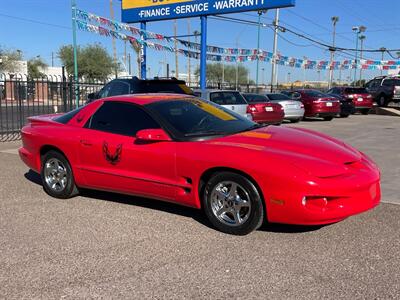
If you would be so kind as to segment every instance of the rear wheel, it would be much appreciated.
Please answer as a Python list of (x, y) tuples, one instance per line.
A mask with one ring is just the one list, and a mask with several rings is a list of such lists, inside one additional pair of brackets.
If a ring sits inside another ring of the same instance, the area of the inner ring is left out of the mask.
[(361, 114), (364, 115), (368, 115), (370, 110), (368, 109), (363, 109), (362, 111), (361, 109)]
[(212, 224), (219, 230), (225, 233), (237, 235), (245, 235), (259, 228), (262, 224), (264, 217), (264, 211), (261, 197), (257, 189), (251, 181), (245, 177), (236, 173), (226, 172), (223, 172), (214, 174), (208, 182), (205, 188), (202, 200), (205, 213)]
[(43, 187), (47, 194), (51, 196), (56, 198), (65, 199), (70, 198), (78, 194), (78, 190), (75, 183), (71, 167), (68, 161), (65, 156), (58, 152), (53, 150), (48, 152), (44, 155), (42, 159), (41, 176)]
[(322, 118), (326, 121), (332, 121), (333, 119), (333, 117), (331, 116), (327, 117)]

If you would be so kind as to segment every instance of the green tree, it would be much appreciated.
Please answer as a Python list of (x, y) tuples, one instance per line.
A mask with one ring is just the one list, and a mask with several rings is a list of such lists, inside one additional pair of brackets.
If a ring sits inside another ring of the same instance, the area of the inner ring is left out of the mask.
[(0, 72), (9, 72), (11, 73), (18, 72), (19, 68), (18, 67), (18, 61), (21, 61), (23, 57), (21, 51), (5, 49), (6, 48), (0, 48)]
[[(222, 79), (224, 76), (224, 83), (228, 83), (230, 86), (234, 86), (236, 83), (236, 78), (238, 74), (238, 82), (240, 85), (248, 83), (248, 79), (249, 71), (247, 68), (242, 65), (224, 65), (224, 66), (220, 63), (215, 63), (211, 64), (207, 64), (207, 68), (206, 75), (208, 83), (213, 83), (222, 84)], [(200, 72), (199, 66), (195, 72), (195, 76), (199, 76)], [(254, 81), (250, 81), (251, 85)]]
[[(104, 80), (108, 78), (118, 67), (114, 62), (113, 58), (109, 55), (106, 49), (99, 44), (94, 44), (83, 47), (78, 47), (77, 51), (78, 63), (78, 77), (85, 77), (95, 79)], [(60, 48), (58, 52), (58, 55), (63, 64), (66, 68), (68, 74), (74, 74), (74, 69), (73, 46), (69, 45), (65, 45)]]
[(28, 62), (28, 75), (32, 78), (38, 78), (44, 76), (45, 74), (40, 71), (42, 70), (48, 66), (40, 57), (36, 57), (38, 58), (30, 59)]

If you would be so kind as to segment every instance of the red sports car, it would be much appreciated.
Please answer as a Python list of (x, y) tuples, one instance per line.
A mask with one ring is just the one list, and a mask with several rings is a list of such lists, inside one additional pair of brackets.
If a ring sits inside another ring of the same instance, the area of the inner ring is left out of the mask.
[(369, 94), (366, 88), (358, 87), (335, 87), (328, 91), (328, 94), (338, 95), (346, 99), (350, 99), (354, 104), (355, 110), (363, 114), (363, 115), (367, 115), (373, 107), (373, 98), (371, 94)]
[(305, 108), (305, 112), (304, 117), (318, 117), (322, 118), (326, 121), (331, 121), (336, 115), (340, 114), (341, 109), (340, 105), (340, 101), (336, 98), (322, 93), (316, 90), (309, 90), (298, 90), (294, 92), (291, 92), (291, 96), (299, 100), (303, 103)]
[(280, 125), (283, 121), (285, 115), (283, 107), (278, 103), (269, 102), (269, 99), (265, 96), (256, 94), (247, 93), (243, 94), (243, 95), (249, 105), (248, 105), (247, 109), (247, 113), (251, 114), (253, 121), (261, 124), (265, 124)]
[(340, 141), (317, 132), (298, 128), (285, 128), (259, 125), (218, 105), (189, 96), (160, 94), (122, 96), (98, 100), (67, 114), (32, 117), (22, 131), (22, 146), (19, 151), (21, 159), (34, 171), (41, 174), (44, 190), (51, 196), (64, 199), (77, 195), (82, 188), (112, 191), (168, 201), (204, 210), (211, 223), (218, 229), (226, 233), (244, 235), (258, 228), (264, 221), (308, 225), (333, 223), (375, 207), (380, 201), (380, 171), (372, 160), (362, 153)]

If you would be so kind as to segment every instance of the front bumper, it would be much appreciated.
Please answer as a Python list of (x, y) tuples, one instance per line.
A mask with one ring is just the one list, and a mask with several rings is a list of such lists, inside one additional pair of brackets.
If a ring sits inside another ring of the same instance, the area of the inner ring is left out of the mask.
[(269, 222), (302, 225), (321, 225), (335, 223), (353, 215), (361, 213), (371, 209), (379, 205), (381, 197), (380, 180), (379, 170), (374, 168), (366, 168), (354, 173), (336, 177), (314, 180), (316, 181), (297, 182), (290, 186), (286, 185), (286, 190), (277, 191), (276, 194), (272, 193), (266, 203)]

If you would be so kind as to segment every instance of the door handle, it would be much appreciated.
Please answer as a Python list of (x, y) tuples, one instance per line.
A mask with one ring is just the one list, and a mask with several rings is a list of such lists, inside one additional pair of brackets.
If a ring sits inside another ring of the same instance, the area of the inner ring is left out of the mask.
[(90, 141), (86, 140), (80, 140), (80, 143), (84, 146), (92, 146), (92, 143)]

